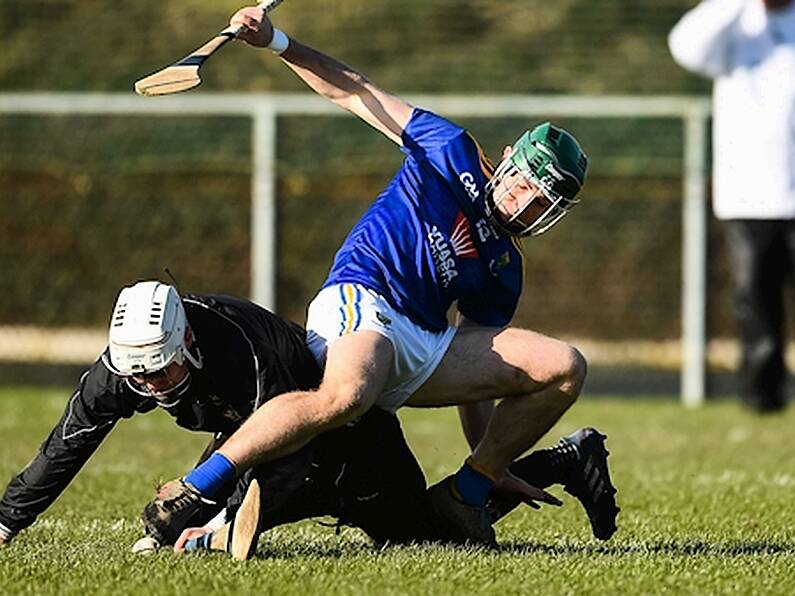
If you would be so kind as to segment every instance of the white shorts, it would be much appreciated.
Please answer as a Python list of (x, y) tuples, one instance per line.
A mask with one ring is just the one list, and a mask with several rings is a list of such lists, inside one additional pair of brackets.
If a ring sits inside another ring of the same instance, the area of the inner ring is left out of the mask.
[(394, 413), (416, 391), (430, 378), (445, 354), (456, 332), (456, 328), (449, 326), (445, 331), (433, 332), (423, 329), (404, 315), (396, 312), (382, 296), (358, 284), (342, 284), (324, 288), (309, 305), (306, 326), (308, 347), (321, 367), (325, 365), (328, 346), (341, 337), (354, 332), (364, 330), (375, 331), (389, 340), (394, 348), (394, 364), (383, 392), (375, 403), (383, 409)]

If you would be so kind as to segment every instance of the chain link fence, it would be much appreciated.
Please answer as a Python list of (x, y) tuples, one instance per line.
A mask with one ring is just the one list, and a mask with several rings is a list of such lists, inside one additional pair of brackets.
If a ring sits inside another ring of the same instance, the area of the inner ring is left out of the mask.
[[(119, 288), (137, 279), (161, 277), (168, 266), (183, 290), (251, 294), (251, 122), (246, 118), (223, 116), (163, 116), (29, 115), (0, 115), (0, 327), (104, 329)], [(694, 2), (682, 0), (651, 2), (563, 0), (559, 2), (460, 0), (381, 2), (314, 0), (287, 0), (273, 16), (278, 26), (356, 66), (385, 88), (401, 94), (422, 93), (708, 94), (709, 84), (682, 72), (669, 58), (664, 39), (671, 25)], [(592, 171), (580, 205), (563, 224), (543, 237), (526, 241), (526, 287), (516, 322), (557, 336), (662, 348), (648, 366), (672, 367), (669, 347), (681, 337), (682, 124), (676, 119), (554, 118), (577, 134), (592, 157)], [(239, 3), (119, 1), (112, 6), (97, 1), (3, 0), (0, 4), (0, 28), (6, 41), (0, 67), (0, 91), (129, 91), (134, 80), (183, 56), (219, 29)], [(353, 119), (316, 116), (284, 116), (277, 123), (277, 310), (300, 323), (343, 237), (399, 165), (402, 154), (388, 141)], [(299, 82), (272, 55), (235, 44), (207, 63), (204, 91), (305, 91)], [(735, 336), (721, 226), (709, 221), (708, 336), (714, 341)], [(459, 118), (494, 157), (532, 122), (507, 118)], [(718, 366), (733, 366), (732, 349), (712, 361)], [(638, 350), (612, 351), (629, 360)]]

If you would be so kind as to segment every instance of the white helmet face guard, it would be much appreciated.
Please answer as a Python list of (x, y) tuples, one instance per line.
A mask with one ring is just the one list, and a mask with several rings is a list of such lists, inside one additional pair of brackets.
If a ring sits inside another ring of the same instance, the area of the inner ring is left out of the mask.
[(182, 367), (187, 361), (198, 369), (202, 368), (201, 354), (196, 350), (194, 355), (186, 344), (189, 330), (184, 308), (176, 290), (171, 286), (154, 281), (145, 281), (122, 289), (115, 305), (109, 332), (109, 358), (103, 359), (111, 371), (125, 378), (129, 387), (138, 394), (157, 399), (160, 404), (166, 407), (176, 402), (190, 384), (190, 370), (186, 368), (183, 376), (161, 391), (152, 390), (138, 379), (149, 375), (168, 374), (167, 368), (174, 363)]
[[(573, 205), (577, 203), (578, 199), (568, 199), (558, 194), (529, 173), (520, 171), (509, 157), (501, 162), (487, 186), (487, 204), (490, 216), (500, 229), (512, 236), (537, 236), (548, 230), (567, 214)], [(500, 207), (509, 199), (522, 200), (506, 220), (506, 214)], [(524, 183), (536, 189), (532, 194), (518, 187)]]
[[(125, 382), (131, 390), (140, 395), (149, 398), (155, 399), (159, 406), (166, 408), (174, 407), (191, 385), (192, 377), (190, 369), (185, 367), (183, 377), (163, 390), (156, 390), (152, 389), (145, 384), (139, 381), (138, 375), (125, 378)], [(162, 371), (157, 371), (149, 374), (157, 374)]]

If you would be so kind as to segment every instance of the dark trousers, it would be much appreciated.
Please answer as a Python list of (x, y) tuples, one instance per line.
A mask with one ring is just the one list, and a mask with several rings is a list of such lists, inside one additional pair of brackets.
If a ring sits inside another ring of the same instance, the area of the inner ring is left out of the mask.
[[(341, 525), (350, 525), (360, 528), (377, 543), (403, 543), (452, 539), (443, 528), (438, 526), (427, 495), (425, 476), (406, 442), (397, 417), (374, 407), (357, 422), (329, 432), (317, 438), (306, 448), (291, 456), (253, 468), (244, 475), (227, 504), (233, 513), (242, 500), (251, 477), (256, 477), (262, 487), (259, 530), (265, 531), (276, 526), (318, 516), (335, 516)], [(532, 454), (511, 465), (511, 472), (534, 486), (545, 487), (559, 480), (558, 476), (566, 467), (544, 473), (545, 468)], [(519, 499), (496, 497), (489, 502), (489, 512), (494, 522), (519, 505)]]
[(786, 383), (787, 373), (783, 355), (786, 344), (784, 309), (784, 291), (787, 280), (795, 279), (795, 220), (730, 220), (726, 222), (727, 239), (733, 274), (733, 303), (741, 340), (740, 394), (745, 404), (756, 411), (773, 411), (782, 409), (786, 404)]
[(279, 525), (318, 516), (335, 516), (341, 524), (359, 527), (378, 543), (391, 542), (401, 543), (435, 539), (439, 534), (425, 498), (426, 481), (423, 472), (407, 444), (397, 417), (374, 407), (356, 422), (320, 435), (305, 448), (288, 457), (257, 466), (245, 474), (227, 504), (233, 512), (242, 500), (250, 478), (256, 476), (262, 488), (260, 530), (264, 531)]
[[(404, 543), (441, 538), (426, 498), (426, 481), (421, 468), (406, 442), (397, 416), (374, 407), (357, 421), (320, 435), (300, 450), (285, 457), (258, 465), (248, 470), (237, 480), (215, 495), (213, 503), (205, 503), (185, 527), (198, 527), (210, 520), (226, 505), (228, 518), (236, 512), (243, 500), (252, 479), (256, 478), (262, 488), (261, 495), (259, 530), (264, 531), (280, 525), (316, 517), (330, 516), (338, 519), (340, 525), (351, 525), (361, 528), (376, 542)], [(207, 446), (196, 464), (205, 460), (229, 438), (218, 434)], [(184, 528), (175, 528), (173, 532), (175, 539)]]

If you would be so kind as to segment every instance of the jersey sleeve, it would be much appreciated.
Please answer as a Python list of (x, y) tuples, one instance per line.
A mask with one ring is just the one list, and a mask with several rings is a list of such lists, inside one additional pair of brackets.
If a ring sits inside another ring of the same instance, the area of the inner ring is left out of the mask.
[(443, 149), (448, 143), (462, 135), (466, 131), (452, 122), (432, 112), (419, 108), (415, 108), (402, 134), (403, 146), (401, 150), (420, 159), (429, 154)]
[(131, 416), (135, 411), (125, 411), (112, 386), (119, 379), (107, 371), (99, 359), (82, 377), (77, 388), (68, 401), (60, 419), (41, 446), (33, 461), (11, 480), (0, 503), (0, 531), (10, 537), (32, 524), (38, 516), (50, 506), (72, 480), (121, 417)]
[(454, 188), (460, 188), (460, 198), (466, 203), (477, 196), (477, 188), (485, 183), (493, 174), (493, 166), (475, 139), (463, 128), (431, 112), (416, 108), (403, 133), (404, 151), (419, 164), (429, 164), (444, 178), (451, 182), (455, 181)]
[(403, 145), (402, 150), (419, 163), (426, 162), (432, 163), (436, 169), (445, 174), (450, 171), (455, 171), (462, 161), (469, 163), (477, 153), (477, 149), (472, 139), (464, 129), (444, 118), (433, 113), (416, 107), (403, 133)]

